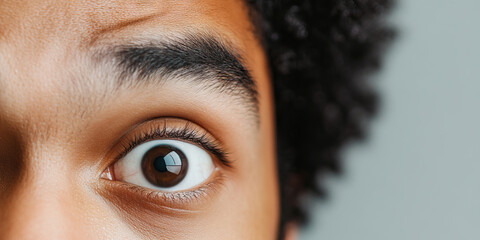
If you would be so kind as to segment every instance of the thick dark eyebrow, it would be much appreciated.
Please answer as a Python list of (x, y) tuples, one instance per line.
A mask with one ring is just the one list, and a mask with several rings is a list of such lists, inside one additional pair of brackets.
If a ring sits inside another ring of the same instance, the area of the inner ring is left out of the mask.
[(191, 79), (192, 83), (213, 91), (230, 95), (246, 104), (253, 115), (258, 116), (258, 95), (255, 83), (243, 62), (243, 58), (237, 53), (231, 45), (212, 36), (194, 35), (162, 41), (152, 41), (114, 46), (110, 52), (115, 59), (116, 67), (120, 74), (119, 85), (135, 85), (152, 82), (173, 81), (180, 79)]

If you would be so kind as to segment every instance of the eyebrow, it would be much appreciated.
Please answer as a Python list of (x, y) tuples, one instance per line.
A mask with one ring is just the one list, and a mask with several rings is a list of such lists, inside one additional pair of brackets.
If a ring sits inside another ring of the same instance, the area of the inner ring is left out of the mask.
[(243, 63), (243, 58), (236, 52), (231, 44), (209, 35), (193, 34), (179, 38), (118, 45), (114, 46), (107, 51), (114, 58), (115, 68), (119, 74), (117, 85), (120, 87), (125, 85), (133, 87), (147, 83), (159, 84), (165, 81), (178, 81), (189, 80), (196, 85), (217, 93), (226, 94), (244, 103), (252, 114), (258, 119), (258, 94), (256, 85), (249, 72)]

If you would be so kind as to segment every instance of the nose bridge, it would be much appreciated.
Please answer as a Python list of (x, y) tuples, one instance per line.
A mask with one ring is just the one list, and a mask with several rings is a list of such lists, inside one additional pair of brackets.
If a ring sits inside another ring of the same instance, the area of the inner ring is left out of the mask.
[(10, 196), (9, 201), (4, 209), (5, 212), (1, 229), (3, 230), (0, 234), (0, 239), (68, 239), (67, 232), (69, 221), (69, 214), (64, 201), (58, 192), (49, 187), (50, 191), (44, 191), (47, 186), (39, 187), (36, 185), (22, 186), (21, 190), (16, 191), (13, 195)]
[(24, 168), (20, 177), (13, 190), (9, 195), (0, 210), (0, 239), (74, 239), (79, 236), (72, 236), (72, 229), (79, 229), (84, 224), (80, 224), (81, 218), (77, 208), (78, 194), (74, 194), (78, 186), (68, 179), (68, 172), (63, 164), (58, 164), (60, 160), (52, 160), (53, 156), (57, 155), (52, 152), (44, 151), (43, 153), (29, 154), (24, 154)]

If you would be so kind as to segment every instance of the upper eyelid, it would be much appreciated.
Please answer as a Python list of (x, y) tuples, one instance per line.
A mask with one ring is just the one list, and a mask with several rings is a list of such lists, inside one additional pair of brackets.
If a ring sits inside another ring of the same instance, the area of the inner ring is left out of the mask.
[[(213, 154), (223, 164), (228, 167), (231, 167), (231, 160), (229, 160), (229, 153), (222, 148), (216, 139), (210, 139), (206, 131), (202, 129), (197, 129), (200, 127), (192, 127), (194, 124), (186, 122), (183, 127), (171, 127), (167, 126), (167, 120), (163, 120), (163, 124), (154, 124), (154, 126), (150, 126), (147, 131), (135, 134), (132, 139), (127, 139), (128, 142), (122, 144), (122, 148), (115, 160), (115, 162), (119, 160), (129, 153), (132, 149), (141, 144), (151, 140), (164, 139), (171, 139), (187, 141), (192, 144), (196, 144)], [(201, 131), (204, 133), (197, 133)]]

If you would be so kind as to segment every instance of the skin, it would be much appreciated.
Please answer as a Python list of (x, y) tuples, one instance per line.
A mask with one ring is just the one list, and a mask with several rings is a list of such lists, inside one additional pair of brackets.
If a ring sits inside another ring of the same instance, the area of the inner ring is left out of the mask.
[[(0, 239), (276, 239), (279, 214), (274, 142), (273, 107), (268, 69), (263, 51), (253, 32), (247, 10), (241, 1), (231, 0), (174, 1), (156, 0), (128, 1), (72, 1), (68, 0), (46, 1), (2, 0), (0, 6), (0, 173)], [(258, 93), (258, 120), (236, 98), (180, 81), (131, 88), (125, 87), (113, 92), (110, 87), (115, 75), (108, 64), (96, 64), (92, 59), (91, 48), (102, 48), (134, 38), (163, 39), (173, 36), (181, 36), (184, 32), (213, 34), (230, 43), (241, 56), (255, 83)], [(187, 192), (200, 188), (205, 190), (195, 196), (185, 193), (175, 200), (162, 193), (155, 194), (162, 197), (151, 198), (151, 190), (134, 191), (128, 183), (106, 177), (105, 170), (113, 165), (122, 142), (128, 142), (131, 135), (157, 125), (166, 124), (170, 127), (184, 126), (187, 121), (198, 130), (206, 133), (227, 151), (231, 166), (227, 167), (215, 159), (216, 170), (210, 178)]]

